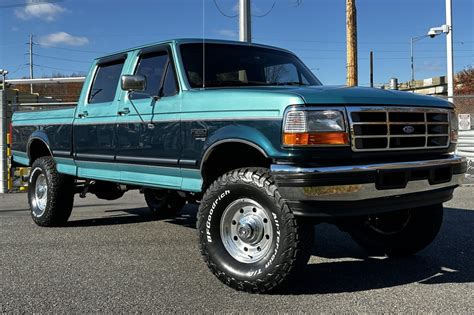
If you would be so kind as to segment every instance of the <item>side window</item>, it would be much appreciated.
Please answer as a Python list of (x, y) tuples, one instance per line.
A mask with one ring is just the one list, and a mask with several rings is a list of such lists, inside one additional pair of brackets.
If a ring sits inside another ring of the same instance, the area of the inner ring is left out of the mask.
[(113, 62), (99, 65), (89, 95), (88, 103), (92, 104), (97, 103), (112, 102), (114, 99), (116, 91), (122, 70), (124, 64), (124, 60), (122, 60)]
[(173, 96), (177, 94), (177, 84), (175, 74), (173, 67), (171, 63), (168, 63), (168, 67), (166, 77), (163, 86), (163, 92), (162, 96), (166, 97), (167, 96)]
[(145, 75), (147, 82), (146, 90), (141, 93), (136, 93), (133, 97), (134, 99), (147, 98), (147, 95), (154, 96), (158, 95), (159, 90), (168, 60), (168, 55), (164, 52), (155, 54), (145, 55), (140, 58), (135, 74)]

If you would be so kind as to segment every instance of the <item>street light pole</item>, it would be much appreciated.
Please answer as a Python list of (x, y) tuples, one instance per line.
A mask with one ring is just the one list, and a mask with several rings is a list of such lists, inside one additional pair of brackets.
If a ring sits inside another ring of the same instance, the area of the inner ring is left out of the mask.
[(452, 14), (452, 0), (446, 0), (446, 25), (448, 30), (447, 35), (447, 68), (448, 90), (448, 100), (453, 103), (454, 89), (454, 71), (453, 48), (453, 37)]
[(251, 26), (251, 5), (250, 0), (240, 0), (239, 15), (239, 40), (242, 42), (248, 42), (248, 43), (252, 42), (252, 38), (251, 33), (252, 33)]

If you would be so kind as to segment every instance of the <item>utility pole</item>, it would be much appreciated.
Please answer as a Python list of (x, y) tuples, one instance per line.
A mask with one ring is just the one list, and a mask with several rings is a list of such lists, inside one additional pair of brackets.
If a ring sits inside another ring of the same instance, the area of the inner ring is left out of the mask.
[(446, 24), (448, 29), (447, 36), (447, 68), (448, 90), (448, 100), (453, 103), (454, 100), (454, 72), (453, 49), (453, 36), (452, 13), (452, 0), (446, 0)]
[(8, 176), (7, 139), (7, 110), (6, 91), (1, 89), (0, 94), (0, 194), (7, 193), (8, 191)]
[(373, 88), (374, 86), (374, 76), (373, 71), (374, 73), (373, 55), (373, 51), (370, 51), (370, 87)]
[(357, 17), (355, 0), (346, 0), (346, 24), (347, 58), (347, 86), (358, 86), (358, 75), (357, 52)]
[[(30, 79), (32, 79), (34, 78), (33, 65), (34, 67), (33, 60), (33, 36), (34, 35), (30, 34), (29, 41), (29, 61), (30, 75)], [(33, 93), (33, 84), (30, 85), (30, 91), (32, 95)]]
[(242, 42), (248, 42), (248, 43), (252, 42), (252, 38), (251, 33), (252, 33), (251, 20), (251, 4), (250, 0), (240, 0), (239, 15), (239, 40)]

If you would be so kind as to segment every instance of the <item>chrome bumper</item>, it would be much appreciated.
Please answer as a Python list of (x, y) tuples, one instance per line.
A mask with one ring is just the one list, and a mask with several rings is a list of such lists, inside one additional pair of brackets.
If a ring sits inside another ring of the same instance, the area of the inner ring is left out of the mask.
[[(359, 201), (389, 197), (396, 198), (404, 195), (420, 193), (424, 193), (457, 187), (463, 183), (466, 166), (465, 158), (452, 155), (442, 159), (419, 161), (361, 165), (307, 168), (288, 165), (281, 165), (275, 164), (271, 166), (271, 173), (275, 180), (284, 199), (294, 201)], [(406, 179), (394, 187), (380, 185), (381, 178), (392, 175), (402, 178), (406, 175)], [(437, 181), (437, 172), (443, 175), (442, 179)]]

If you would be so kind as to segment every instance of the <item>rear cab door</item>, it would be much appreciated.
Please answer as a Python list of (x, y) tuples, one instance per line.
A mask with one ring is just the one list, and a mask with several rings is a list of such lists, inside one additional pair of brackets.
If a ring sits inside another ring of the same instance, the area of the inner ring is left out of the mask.
[(147, 82), (146, 91), (130, 93), (122, 91), (117, 120), (117, 141), (116, 160), (119, 166), (121, 182), (163, 188), (180, 188), (182, 180), (179, 164), (179, 158), (181, 151), (180, 114), (181, 106), (181, 96), (176, 74), (175, 65), (169, 45), (160, 45), (145, 48), (135, 51), (126, 73), (145, 75)]
[(90, 73), (76, 111), (73, 129), (73, 135), (75, 151), (74, 155), (78, 169), (78, 177), (95, 179), (119, 181), (120, 178), (118, 170), (115, 164), (116, 138), (116, 124), (119, 100), (121, 96), (120, 89), (120, 78), (126, 66), (127, 58), (126, 53), (103, 58), (98, 60)]

